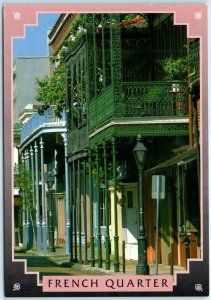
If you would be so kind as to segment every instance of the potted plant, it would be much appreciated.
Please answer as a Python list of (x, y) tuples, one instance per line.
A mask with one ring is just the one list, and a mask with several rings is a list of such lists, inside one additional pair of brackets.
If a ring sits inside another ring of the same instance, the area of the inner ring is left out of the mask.
[(181, 80), (185, 81), (187, 79), (188, 65), (188, 57), (186, 56), (182, 57), (179, 57), (175, 59), (171, 57), (166, 58), (158, 61), (159, 65), (161, 66), (163, 70), (165, 75), (164, 80), (169, 81)]

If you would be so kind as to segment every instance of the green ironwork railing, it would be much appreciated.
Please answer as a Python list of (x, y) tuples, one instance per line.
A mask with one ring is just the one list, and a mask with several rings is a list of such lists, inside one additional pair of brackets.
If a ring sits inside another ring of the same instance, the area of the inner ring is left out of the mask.
[(101, 124), (110, 118), (114, 115), (114, 105), (113, 92), (113, 88), (114, 87), (110, 86), (103, 92), (96, 97), (97, 98), (92, 99), (88, 105), (89, 113), (89, 129), (92, 129), (96, 127), (100, 124)]
[(182, 116), (187, 115), (187, 83), (179, 81), (174, 81), (170, 82), (143, 82), (123, 83), (123, 94), (125, 105), (125, 116), (135, 117), (166, 116)]
[(114, 88), (112, 85), (95, 98), (90, 101), (88, 105), (89, 107), (89, 131), (101, 125), (112, 118), (119, 117), (117, 118), (126, 117), (163, 117), (167, 116), (171, 117), (182, 116), (187, 116), (187, 82), (177, 81), (170, 82), (122, 82), (122, 92), (119, 97), (118, 101), (114, 101)]

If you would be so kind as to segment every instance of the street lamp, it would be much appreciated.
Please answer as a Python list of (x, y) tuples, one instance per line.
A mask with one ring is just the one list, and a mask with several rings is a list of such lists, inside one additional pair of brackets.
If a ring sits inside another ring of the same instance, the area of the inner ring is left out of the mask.
[(48, 248), (49, 252), (55, 252), (54, 239), (54, 234), (53, 217), (53, 201), (52, 197), (53, 199), (52, 193), (53, 195), (53, 189), (52, 189), (54, 182), (54, 177), (49, 174), (48, 172), (46, 180), (48, 188), (47, 199), (48, 197), (48, 225), (49, 231), (48, 229), (49, 239), (49, 244)]
[(145, 234), (144, 221), (144, 199), (143, 178), (143, 169), (146, 158), (147, 150), (143, 143), (142, 144), (140, 136), (138, 136), (137, 141), (137, 143), (133, 150), (134, 157), (137, 165), (139, 178), (139, 210), (140, 208), (139, 217), (139, 226), (138, 247), (138, 264), (136, 268), (136, 274), (139, 275), (145, 275), (149, 274), (149, 267), (147, 263), (147, 255), (146, 250), (147, 246)]

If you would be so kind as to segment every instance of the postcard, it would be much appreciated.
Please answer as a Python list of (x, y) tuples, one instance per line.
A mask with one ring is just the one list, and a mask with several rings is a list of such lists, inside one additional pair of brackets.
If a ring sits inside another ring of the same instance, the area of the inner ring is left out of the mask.
[(5, 296), (10, 297), (140, 296), (209, 296), (208, 229), (208, 78), (207, 8), (206, 4), (91, 4), (37, 5), (5, 4), (3, 8), (4, 92), (3, 106), (4, 126), (4, 225)]

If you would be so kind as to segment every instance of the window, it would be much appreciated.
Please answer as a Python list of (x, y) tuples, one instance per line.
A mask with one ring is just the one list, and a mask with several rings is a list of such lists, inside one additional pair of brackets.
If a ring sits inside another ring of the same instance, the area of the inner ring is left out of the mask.
[(131, 191), (127, 191), (127, 208), (133, 208), (133, 192)]

